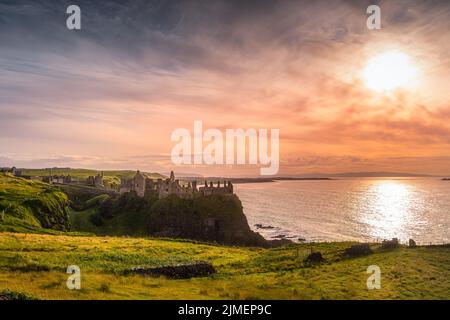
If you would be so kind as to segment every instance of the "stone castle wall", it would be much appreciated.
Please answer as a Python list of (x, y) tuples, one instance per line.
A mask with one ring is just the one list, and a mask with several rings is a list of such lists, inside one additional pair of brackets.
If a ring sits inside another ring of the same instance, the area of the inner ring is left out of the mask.
[(172, 171), (169, 179), (160, 179), (154, 180), (147, 177), (138, 171), (137, 172), (134, 177), (130, 179), (121, 178), (120, 192), (121, 194), (126, 192), (135, 191), (138, 195), (142, 197), (147, 193), (152, 193), (157, 194), (159, 199), (161, 199), (173, 194), (181, 198), (189, 199), (197, 195), (228, 194), (233, 194), (233, 186), (231, 182), (224, 181), (222, 187), (219, 181), (215, 187), (211, 181), (209, 185), (206, 180), (203, 187), (197, 188), (197, 181), (190, 182), (186, 185), (182, 185), (179, 180), (175, 178), (173, 171)]

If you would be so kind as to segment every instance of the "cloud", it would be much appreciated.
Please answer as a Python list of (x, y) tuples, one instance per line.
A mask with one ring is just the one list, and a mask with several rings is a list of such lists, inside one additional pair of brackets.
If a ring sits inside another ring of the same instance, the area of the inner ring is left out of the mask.
[[(449, 156), (448, 93), (450, 54), (449, 27), (450, 5), (444, 1), (376, 1), (382, 8), (383, 30), (371, 32), (365, 26), (368, 1), (182, 1), (78, 1), (82, 11), (82, 31), (72, 32), (65, 28), (65, 10), (71, 1), (20, 1), (0, 3), (0, 148), (19, 155), (25, 150), (43, 164), (47, 161), (40, 154), (76, 154), (94, 159), (65, 159), (70, 163), (123, 167), (122, 159), (132, 165), (142, 165), (133, 156), (169, 154), (171, 148), (170, 133), (178, 127), (191, 127), (194, 120), (202, 120), (210, 128), (280, 128), (282, 139), (282, 159), (290, 156), (359, 159), (416, 155), (441, 156)], [(381, 98), (366, 89), (357, 76), (367, 59), (375, 53), (393, 46), (401, 48), (411, 54), (424, 71), (422, 87), (412, 94), (400, 92), (390, 97)], [(148, 158), (161, 168), (169, 167), (170, 163)], [(317, 161), (314, 166), (329, 168), (325, 162)], [(345, 160), (335, 161), (346, 167)]]

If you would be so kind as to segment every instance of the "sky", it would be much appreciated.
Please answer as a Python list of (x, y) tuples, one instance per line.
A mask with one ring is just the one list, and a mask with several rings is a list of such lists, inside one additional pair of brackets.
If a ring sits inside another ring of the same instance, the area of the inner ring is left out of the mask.
[[(63, 167), (105, 169), (136, 169), (155, 172), (174, 171), (189, 174), (232, 176), (251, 176), (260, 174), (258, 168), (250, 165), (222, 166), (200, 165), (174, 166), (170, 156), (174, 144), (170, 134), (179, 127), (193, 131), (193, 121), (201, 120), (205, 128), (230, 129), (280, 129), (280, 175), (366, 171), (387, 171), (450, 175), (450, 3), (446, 1), (356, 1), (342, 0), (322, 1), (222, 0), (200, 1), (89, 1), (85, 0), (55, 1), (0, 0), (0, 166), (11, 166), (37, 168), (58, 166)], [(380, 92), (369, 87), (364, 81), (363, 73), (370, 60), (386, 52), (401, 52), (409, 58), (418, 74), (413, 85)], [(368, 30), (366, 7), (376, 3), (381, 9), (381, 30)], [(75, 3), (81, 8), (81, 30), (68, 30), (66, 8)]]

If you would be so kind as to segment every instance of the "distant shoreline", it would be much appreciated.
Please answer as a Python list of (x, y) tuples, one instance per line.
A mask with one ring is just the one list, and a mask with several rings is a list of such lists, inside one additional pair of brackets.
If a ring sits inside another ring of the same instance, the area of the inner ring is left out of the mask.
[(305, 178), (285, 177), (278, 177), (274, 178), (233, 178), (229, 179), (232, 183), (236, 184), (253, 183), (267, 183), (279, 181), (291, 181), (312, 180), (333, 180), (335, 179), (324, 177), (326, 178)]

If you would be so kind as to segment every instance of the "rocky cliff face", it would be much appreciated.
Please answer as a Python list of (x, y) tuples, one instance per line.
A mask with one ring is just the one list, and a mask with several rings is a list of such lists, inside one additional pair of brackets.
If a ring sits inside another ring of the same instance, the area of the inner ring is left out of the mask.
[(258, 234), (254, 232), (249, 228), (247, 220), (244, 214), (241, 202), (236, 195), (220, 195), (201, 196), (190, 200), (181, 199), (175, 196), (170, 197), (156, 201), (150, 209), (147, 224), (148, 234), (153, 235), (176, 238), (186, 238), (219, 243), (240, 245), (259, 246), (266, 245), (266, 241)]
[(101, 204), (95, 216), (90, 217), (90, 221), (95, 221), (98, 231), (102, 234), (151, 236), (190, 239), (225, 244), (251, 246), (267, 246), (268, 242), (261, 236), (250, 229), (243, 211), (242, 205), (237, 195), (227, 194), (221, 194), (205, 196), (199, 196), (192, 199), (182, 199), (174, 195), (159, 200), (154, 197), (139, 197), (133, 192), (128, 192), (114, 199), (109, 199)]

